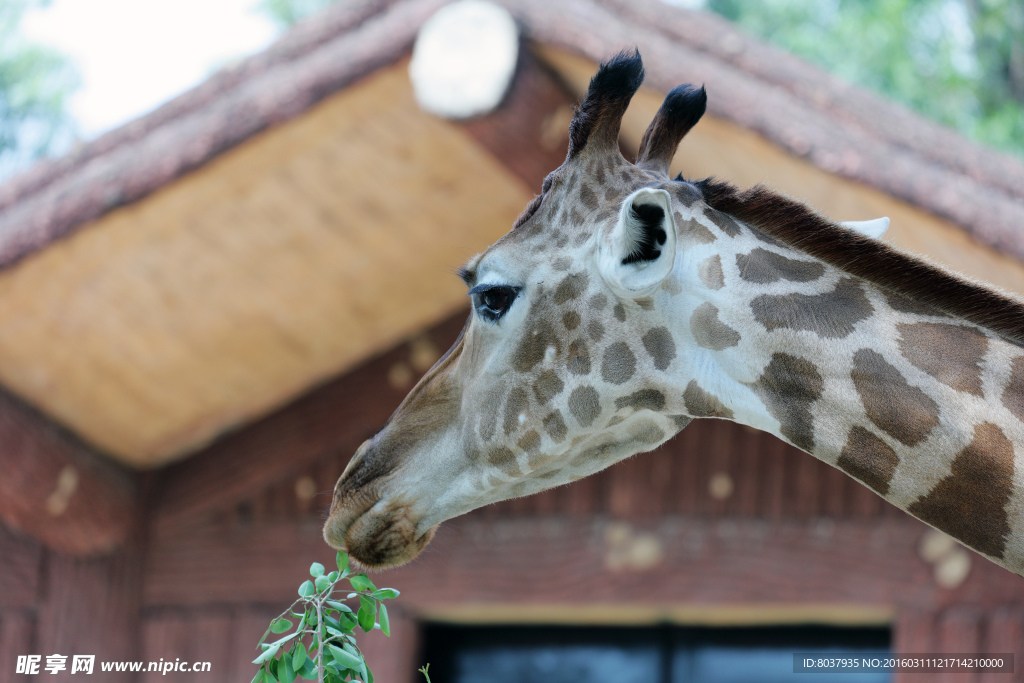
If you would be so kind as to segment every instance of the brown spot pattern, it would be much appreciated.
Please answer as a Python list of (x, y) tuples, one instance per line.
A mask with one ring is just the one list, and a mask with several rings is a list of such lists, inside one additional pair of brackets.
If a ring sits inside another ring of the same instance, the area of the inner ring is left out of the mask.
[(692, 417), (685, 415), (670, 415), (669, 417), (672, 419), (677, 429), (682, 430), (692, 422)]
[(883, 496), (888, 493), (890, 481), (900, 461), (894, 450), (870, 431), (860, 426), (855, 426), (850, 431), (837, 463), (839, 467)]
[(871, 315), (873, 309), (859, 284), (853, 278), (843, 278), (837, 284), (833, 291), (817, 295), (792, 294), (782, 295), (760, 295), (752, 300), (751, 307), (756, 319), (770, 331), (780, 327), (798, 330), (807, 330), (826, 338), (844, 338), (852, 332), (855, 324)]
[(1020, 420), (1024, 422), (1024, 357), (1017, 357), (1012, 361), (1011, 368), (1011, 375), (1010, 380), (1004, 390), (1001, 400), (1005, 407)]
[(580, 187), (579, 195), (581, 203), (588, 209), (592, 211), (598, 209), (598, 198), (589, 184), (583, 183)]
[(1005, 541), (1010, 529), (1006, 507), (1011, 495), (1014, 466), (1013, 445), (995, 424), (985, 423), (975, 427), (972, 442), (957, 455), (951, 466), (951, 474), (938, 483), (932, 491), (907, 507), (910, 513), (979, 551), (995, 558), (1002, 558), (1005, 548)]
[(607, 347), (602, 358), (602, 376), (605, 381), (615, 384), (621, 384), (627, 381), (633, 376), (636, 365), (636, 359), (633, 353), (625, 342), (615, 342)]
[(515, 387), (510, 391), (506, 404), (503, 425), (503, 430), (505, 435), (509, 435), (520, 426), (519, 419), (519, 415), (525, 412), (528, 406), (528, 396), (526, 391), (520, 387)]
[(567, 369), (572, 373), (578, 375), (586, 375), (590, 373), (591, 369), (591, 363), (587, 346), (584, 340), (578, 339), (570, 344), (568, 351)]
[(590, 298), (588, 304), (592, 309), (601, 310), (605, 308), (608, 304), (608, 300), (605, 294), (599, 292)]
[(715, 241), (717, 238), (707, 227), (695, 220), (683, 220), (682, 215), (677, 212), (674, 215), (676, 224), (679, 234), (679, 241), (684, 243), (689, 242), (693, 242), (697, 244), (709, 244)]
[(567, 330), (572, 331), (580, 324), (580, 317), (578, 313), (574, 311), (568, 311), (563, 316), (562, 321)]
[(663, 326), (649, 330), (641, 339), (645, 349), (652, 358), (656, 369), (665, 370), (676, 356), (676, 346), (673, 337), (667, 328)]
[(561, 412), (556, 410), (543, 419), (543, 425), (545, 430), (556, 444), (562, 442), (566, 436), (567, 430)]
[(554, 301), (556, 305), (560, 305), (570, 300), (576, 299), (585, 291), (588, 281), (587, 274), (582, 272), (568, 275), (560, 282), (555, 291), (554, 296)]
[(666, 401), (664, 393), (658, 390), (649, 388), (639, 390), (629, 395), (618, 398), (615, 402), (616, 408), (620, 409), (629, 407), (638, 410), (642, 410), (646, 409), (654, 411), (659, 411), (664, 408)]
[(987, 350), (988, 339), (974, 328), (938, 323), (898, 324), (901, 353), (915, 366), (951, 388), (979, 396), (983, 396), (980, 364)]
[(654, 301), (652, 297), (643, 297), (641, 298), (634, 299), (634, 303), (635, 303), (643, 310), (650, 311), (654, 309)]
[(687, 183), (673, 183), (670, 191), (672, 192), (676, 199), (688, 207), (692, 205), (693, 203), (699, 196), (695, 189)]
[(684, 402), (688, 413), (694, 417), (711, 417), (731, 419), (734, 417), (733, 411), (724, 405), (718, 398), (701, 388), (695, 380), (690, 380), (683, 394)]
[(826, 272), (821, 264), (816, 262), (791, 259), (771, 251), (761, 248), (755, 248), (748, 254), (736, 254), (736, 261), (740, 277), (746, 281), (758, 284), (766, 284), (775, 282), (781, 279), (796, 282), (808, 282), (818, 279)]
[(752, 387), (764, 402), (768, 410), (780, 423), (780, 433), (796, 446), (810, 452), (814, 446), (813, 422), (810, 407), (821, 395), (823, 388), (823, 378), (814, 364), (805, 359), (783, 353), (775, 353), (762, 375)]
[(568, 401), (568, 407), (570, 412), (582, 427), (589, 427), (600, 413), (600, 404), (598, 392), (592, 386), (581, 386), (573, 390), (570, 395)]
[(740, 339), (740, 334), (724, 323), (718, 318), (719, 310), (712, 303), (706, 302), (696, 308), (690, 319), (690, 328), (696, 342), (701, 347), (713, 350), (720, 350), (737, 345)]
[(588, 324), (587, 330), (589, 336), (593, 341), (597, 342), (601, 340), (604, 334), (604, 326), (599, 322), (593, 321)]
[(533, 385), (534, 392), (541, 405), (545, 404), (564, 389), (564, 383), (554, 371), (548, 370), (541, 373), (537, 378)]
[(652, 445), (660, 443), (666, 436), (665, 432), (654, 422), (650, 420), (643, 420), (634, 424), (629, 427), (629, 434), (633, 442), (638, 442), (645, 445)]
[(488, 462), (499, 469), (508, 476), (520, 476), (522, 473), (519, 467), (514, 453), (508, 447), (499, 447), (488, 451)]
[(704, 213), (714, 224), (726, 234), (732, 238), (741, 233), (740, 225), (728, 215), (710, 208)]
[(724, 285), (724, 276), (722, 268), (720, 256), (716, 254), (705, 258), (698, 266), (698, 275), (703, 284), (711, 290), (716, 290), (721, 289)]
[(484, 441), (488, 441), (492, 439), (496, 430), (498, 417), (500, 413), (500, 402), (504, 395), (503, 391), (491, 391), (485, 398), (482, 404), (482, 409), (480, 425), (480, 433), (481, 437)]
[(897, 368), (888, 363), (881, 355), (871, 349), (861, 349), (854, 354), (851, 376), (868, 416), (875, 425), (905, 445), (914, 446), (926, 437), (939, 422), (938, 405), (920, 389), (909, 384)]
[(621, 303), (617, 303), (613, 310), (614, 317), (621, 322), (624, 322), (626, 317), (625, 314), (625, 309)]
[(943, 315), (940, 311), (928, 305), (916, 300), (890, 291), (882, 288), (882, 292), (887, 304), (894, 310), (899, 312), (923, 315)]
[[(561, 342), (548, 321), (543, 319), (535, 319), (521, 339), (512, 357), (512, 367), (519, 372), (527, 372), (543, 360), (548, 347), (556, 348), (556, 355), (561, 353)], [(532, 308), (530, 317), (534, 318), (535, 308)]]
[(541, 438), (537, 431), (531, 430), (521, 437), (517, 443), (518, 447), (525, 452), (529, 453), (539, 448), (541, 443)]

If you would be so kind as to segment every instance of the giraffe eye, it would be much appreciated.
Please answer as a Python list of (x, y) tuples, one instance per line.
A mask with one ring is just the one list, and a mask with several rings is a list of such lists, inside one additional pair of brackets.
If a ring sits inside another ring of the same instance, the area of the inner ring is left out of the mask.
[(490, 322), (496, 322), (508, 311), (519, 292), (519, 288), (509, 286), (481, 285), (472, 289), (469, 293), (473, 298), (474, 306), (478, 314), (484, 319)]

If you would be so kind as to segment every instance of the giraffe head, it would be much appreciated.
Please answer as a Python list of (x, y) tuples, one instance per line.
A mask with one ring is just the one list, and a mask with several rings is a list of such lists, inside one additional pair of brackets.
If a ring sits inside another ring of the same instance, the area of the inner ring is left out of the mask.
[(660, 302), (682, 291), (673, 274), (680, 246), (709, 233), (688, 217), (699, 195), (691, 184), (669, 178), (669, 163), (680, 141), (706, 110), (705, 90), (682, 85), (671, 92), (643, 137), (637, 163), (630, 163), (618, 151), (620, 120), (644, 76), (640, 56), (624, 53), (601, 66), (571, 124), (567, 160), (546, 178), (541, 193), (524, 211), (509, 233), (461, 269), (474, 309), (456, 344), (419, 382), (381, 430), (361, 446), (338, 481), (324, 535), (330, 545), (344, 549), (369, 568), (405, 563), (421, 551), (441, 522), (486, 504), (537, 492), (587, 476), (637, 452), (651, 450), (685, 426), (694, 413), (668, 395), (687, 359), (658, 315)]

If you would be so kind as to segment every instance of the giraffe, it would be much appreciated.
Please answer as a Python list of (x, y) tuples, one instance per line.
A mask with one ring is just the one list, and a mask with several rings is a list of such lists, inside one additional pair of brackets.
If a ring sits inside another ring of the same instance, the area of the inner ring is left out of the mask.
[(473, 307), (457, 342), (414, 387), (383, 428), (360, 446), (338, 481), (323, 537), (370, 569), (407, 563), (425, 547), (440, 523), (480, 506), (566, 484), (665, 442), (697, 417), (726, 419), (764, 430), (850, 474), (890, 502), (1019, 575), (1024, 571), (1024, 304), (878, 242), (886, 221), (841, 225), (763, 186), (743, 191), (711, 179), (695, 182), (669, 176), (669, 163), (683, 137), (700, 119), (706, 107), (705, 89), (682, 85), (670, 92), (643, 137), (636, 163), (624, 159), (617, 143), (621, 117), (644, 76), (639, 52), (623, 52), (600, 66), (570, 125), (568, 154), (507, 234), (461, 269)]

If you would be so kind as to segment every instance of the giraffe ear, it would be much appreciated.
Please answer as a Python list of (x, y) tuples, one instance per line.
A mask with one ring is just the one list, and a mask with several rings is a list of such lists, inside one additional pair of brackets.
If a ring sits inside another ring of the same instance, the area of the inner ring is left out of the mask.
[(870, 238), (879, 239), (886, 231), (889, 226), (890, 221), (888, 217), (881, 218), (863, 221), (850, 221), (842, 222), (841, 225)]
[(672, 214), (670, 194), (663, 189), (643, 188), (630, 195), (622, 204), (616, 225), (601, 243), (598, 256), (600, 270), (604, 278), (613, 289), (624, 295), (633, 295), (656, 287), (672, 272), (676, 251), (676, 228)]

